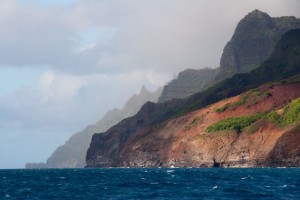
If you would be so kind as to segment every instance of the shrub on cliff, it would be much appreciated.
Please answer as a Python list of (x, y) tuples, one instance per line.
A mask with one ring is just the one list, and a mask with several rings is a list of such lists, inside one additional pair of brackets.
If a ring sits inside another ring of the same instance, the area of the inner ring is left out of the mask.
[(280, 122), (281, 118), (279, 114), (278, 115), (275, 111), (271, 111), (271, 112), (267, 114), (266, 119), (275, 124), (281, 123)]
[(208, 132), (212, 132), (226, 130), (236, 130), (240, 133), (244, 128), (249, 126), (260, 119), (268, 120), (274, 124), (279, 124), (284, 127), (295, 123), (299, 123), (300, 121), (300, 98), (293, 100), (290, 104), (285, 107), (282, 115), (277, 114), (274, 110), (268, 113), (259, 113), (252, 115), (248, 116), (236, 117), (227, 118), (219, 121), (209, 126), (206, 130)]
[(282, 125), (285, 126), (295, 123), (300, 122), (300, 98), (293, 100), (289, 105), (284, 108), (284, 111), (282, 117)]
[(247, 127), (258, 120), (258, 119), (262, 118), (264, 114), (260, 113), (258, 113), (253, 115), (247, 116), (237, 117), (227, 118), (220, 121), (216, 123), (209, 126), (206, 131), (208, 132), (212, 132), (224, 130), (236, 130), (239, 132), (240, 132), (246, 127)]

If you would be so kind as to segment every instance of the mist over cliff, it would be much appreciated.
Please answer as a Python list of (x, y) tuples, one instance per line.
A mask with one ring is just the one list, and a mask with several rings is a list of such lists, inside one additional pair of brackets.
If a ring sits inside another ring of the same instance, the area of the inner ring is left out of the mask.
[(231, 39), (224, 48), (220, 61), (220, 66), (216, 66), (212, 69), (208, 68), (200, 69), (188, 69), (179, 73), (178, 77), (165, 86), (164, 87), (162, 94), (158, 102), (164, 102), (173, 99), (183, 99), (195, 93), (203, 91), (221, 81), (232, 76), (237, 73), (243, 73), (248, 72), (260, 66), (270, 55), (278, 42), (284, 33), (291, 29), (300, 28), (300, 19), (291, 16), (275, 17), (271, 17), (266, 13), (258, 10), (254, 10), (241, 19), (237, 26)]
[(129, 98), (122, 109), (115, 109), (108, 112), (106, 114), (103, 118), (93, 125), (88, 126), (83, 130), (74, 134), (69, 138), (64, 145), (58, 147), (48, 159), (46, 163), (27, 163), (25, 168), (81, 168), (85, 166), (86, 152), (90, 144), (91, 138), (94, 133), (101, 132), (105, 131), (122, 120), (126, 118), (130, 117), (136, 113), (144, 103), (148, 101), (152, 102), (156, 102), (161, 93), (162, 89), (160, 88), (153, 92), (148, 91), (144, 85), (138, 94), (135, 94)]

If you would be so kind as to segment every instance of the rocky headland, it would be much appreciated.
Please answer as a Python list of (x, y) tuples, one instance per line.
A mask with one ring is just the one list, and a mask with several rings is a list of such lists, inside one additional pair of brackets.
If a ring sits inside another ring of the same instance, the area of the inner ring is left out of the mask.
[(121, 166), (129, 167), (239, 167), (282, 166), (300, 166), (300, 113), (299, 109), (295, 115), (297, 119), (288, 121), (291, 110), (300, 108), (300, 82), (295, 83), (279, 84), (270, 84), (259, 87), (242, 94), (219, 102), (177, 118), (167, 121), (163, 127), (153, 127), (148, 131), (138, 133), (127, 141), (120, 153), (121, 162)]
[(236, 75), (202, 92), (183, 100), (174, 100), (158, 104), (148, 103), (134, 116), (125, 120), (103, 133), (95, 134), (87, 153), (87, 167), (168, 167), (172, 166), (185, 167), (241, 167), (278, 166), (300, 166), (299, 159), (299, 124), (300, 116), (298, 107), (300, 94), (299, 76), (300, 70), (300, 29), (287, 31), (278, 43), (270, 57), (258, 68), (248, 73)]

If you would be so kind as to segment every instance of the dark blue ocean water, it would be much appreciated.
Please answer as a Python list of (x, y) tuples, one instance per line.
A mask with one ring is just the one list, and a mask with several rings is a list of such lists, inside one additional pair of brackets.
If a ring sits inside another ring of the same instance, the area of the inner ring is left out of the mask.
[(0, 199), (102, 199), (300, 199), (300, 169), (272, 169), (267, 168), (263, 169), (217, 169), (212, 169), (56, 169), (34, 170), (0, 170)]

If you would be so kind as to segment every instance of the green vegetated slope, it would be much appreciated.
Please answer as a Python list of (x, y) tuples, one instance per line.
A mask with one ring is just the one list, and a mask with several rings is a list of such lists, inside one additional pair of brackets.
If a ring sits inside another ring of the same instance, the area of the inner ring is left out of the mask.
[(212, 132), (226, 130), (236, 130), (239, 132), (240, 132), (246, 127), (250, 126), (250, 125), (263, 117), (263, 114), (259, 113), (256, 114), (248, 116), (238, 117), (227, 118), (220, 121), (212, 125), (207, 128), (207, 132)]
[(239, 117), (233, 117), (224, 119), (216, 123), (209, 126), (206, 131), (209, 132), (221, 131), (226, 130), (236, 130), (240, 132), (244, 130), (244, 128), (248, 127), (255, 122), (259, 120), (266, 120), (271, 122), (281, 127), (283, 127), (300, 122), (300, 98), (294, 100), (288, 105), (284, 108), (283, 114), (278, 114), (277, 112), (273, 111), (268, 112), (264, 113), (257, 113), (252, 115)]
[[(236, 130), (239, 132), (243, 131), (244, 128), (249, 126), (253, 123), (261, 119), (270, 121), (274, 124), (277, 124), (283, 127), (299, 121), (300, 105), (300, 99), (296, 99), (289, 105), (285, 107), (282, 115), (276, 112), (275, 108), (271, 111), (262, 113), (258, 113), (247, 116), (235, 117), (227, 118), (220, 121), (212, 125), (207, 128), (207, 132), (211, 132), (225, 130)], [(235, 110), (238, 106), (243, 105), (248, 108), (267, 98), (272, 95), (268, 89), (269, 89), (276, 85), (287, 84), (300, 83), (300, 75), (296, 75), (291, 78), (282, 80), (278, 82), (271, 83), (264, 85), (265, 89), (262, 89), (261, 87), (253, 89), (245, 93), (241, 94), (241, 99), (237, 101), (232, 103), (228, 103), (221, 107), (216, 109), (215, 112), (220, 113), (224, 112), (228, 110)]]
[(269, 119), (273, 121), (275, 123), (279, 123), (283, 126), (286, 126), (291, 124), (300, 122), (300, 99), (297, 99), (293, 101), (289, 105), (285, 107), (282, 115), (278, 115), (277, 113), (273, 113), (269, 115)]

